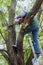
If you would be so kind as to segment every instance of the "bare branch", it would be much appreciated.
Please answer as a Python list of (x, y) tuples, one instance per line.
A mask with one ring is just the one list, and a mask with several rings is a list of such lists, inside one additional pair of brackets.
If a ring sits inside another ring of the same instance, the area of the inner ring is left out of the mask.
[(0, 29), (0, 33), (5, 42), (6, 42), (6, 40), (3, 35)]
[(38, 12), (43, 11), (43, 9), (39, 10), (40, 11)]
[(1, 52), (3, 57), (7, 60), (9, 65), (13, 65), (12, 64), (10, 60), (8, 55), (5, 54), (7, 53)]
[(4, 16), (4, 14), (0, 9), (0, 14), (5, 22), (7, 23), (5, 24), (2, 25), (8, 25), (7, 21)]
[(0, 52), (4, 52), (3, 51), (7, 53), (8, 54), (7, 50), (3, 49), (0, 49)]

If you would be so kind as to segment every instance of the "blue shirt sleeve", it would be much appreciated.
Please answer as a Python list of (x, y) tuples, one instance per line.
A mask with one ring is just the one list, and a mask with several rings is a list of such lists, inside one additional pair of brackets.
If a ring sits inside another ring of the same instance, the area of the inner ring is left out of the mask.
[(20, 18), (24, 18), (26, 16), (27, 12), (26, 11), (22, 11), (18, 16), (17, 14), (17, 19)]

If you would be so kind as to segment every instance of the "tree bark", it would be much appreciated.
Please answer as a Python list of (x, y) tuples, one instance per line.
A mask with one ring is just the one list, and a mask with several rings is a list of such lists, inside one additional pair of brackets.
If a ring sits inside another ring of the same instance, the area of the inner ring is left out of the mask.
[(12, 0), (11, 3), (11, 4), (12, 5), (8, 6), (9, 16), (9, 24), (8, 31), (7, 44), (7, 50), (9, 54), (9, 58), (11, 63), (11, 65), (17, 65), (17, 59), (16, 55), (12, 46), (14, 43), (16, 39), (15, 26), (13, 24), (15, 13), (16, 1), (17, 0)]

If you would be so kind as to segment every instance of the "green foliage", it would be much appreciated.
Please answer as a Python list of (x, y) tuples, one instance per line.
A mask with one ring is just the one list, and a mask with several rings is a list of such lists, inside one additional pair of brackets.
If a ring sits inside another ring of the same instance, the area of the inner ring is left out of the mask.
[(8, 63), (4, 57), (2, 56), (0, 56), (0, 65), (8, 65)]
[(10, 5), (11, 1), (12, 0), (0, 0), (0, 4), (1, 8), (3, 5), (6, 6)]

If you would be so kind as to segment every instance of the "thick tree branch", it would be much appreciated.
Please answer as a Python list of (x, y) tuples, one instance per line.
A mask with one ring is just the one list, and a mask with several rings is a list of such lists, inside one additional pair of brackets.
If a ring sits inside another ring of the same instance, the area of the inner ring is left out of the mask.
[[(15, 13), (16, 1), (17, 0), (11, 0), (11, 4), (12, 5), (8, 6), (9, 16), (9, 31), (7, 41), (7, 49), (9, 54), (9, 58), (12, 64), (13, 65), (17, 65), (17, 61), (16, 54), (12, 46), (14, 43), (16, 39), (15, 26), (13, 24)], [(12, 26), (11, 27), (11, 25), (12, 25)]]
[(6, 40), (3, 35), (0, 29), (0, 33), (5, 42), (6, 42)]
[[(7, 20), (5, 19), (5, 17), (4, 17), (4, 13), (0, 10), (0, 14), (2, 16), (3, 20), (5, 23), (2, 25), (5, 26), (8, 25)], [(5, 24), (6, 23), (6, 24)]]
[(3, 49), (0, 49), (0, 52), (4, 52), (3, 51), (7, 53), (9, 55), (8, 53), (9, 52)]

